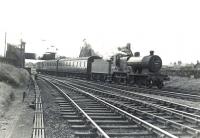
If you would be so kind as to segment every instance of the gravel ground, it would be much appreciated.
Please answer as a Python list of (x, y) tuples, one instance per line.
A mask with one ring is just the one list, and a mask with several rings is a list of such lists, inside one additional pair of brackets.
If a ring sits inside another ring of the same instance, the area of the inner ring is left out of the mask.
[(55, 94), (57, 93), (51, 86), (43, 85), (45, 84), (44, 81), (40, 80), (37, 81), (39, 87), (41, 91), (41, 94), (43, 105), (44, 122), (45, 128), (45, 133), (48, 138), (73, 138), (73, 130), (70, 129), (69, 126), (68, 122), (63, 118), (61, 116), (59, 113), (59, 106), (55, 101)]
[(27, 96), (25, 98), (24, 102), (23, 102), (25, 106), (21, 112), (22, 112), (19, 119), (18, 120), (15, 128), (13, 132), (12, 131), (12, 136), (9, 138), (31, 138), (32, 136), (33, 128), (32, 130), (33, 126), (34, 111), (35, 110), (28, 105), (31, 105), (33, 101), (34, 103), (35, 97), (35, 95), (34, 86), (32, 82), (29, 89), (29, 91), (27, 91)]

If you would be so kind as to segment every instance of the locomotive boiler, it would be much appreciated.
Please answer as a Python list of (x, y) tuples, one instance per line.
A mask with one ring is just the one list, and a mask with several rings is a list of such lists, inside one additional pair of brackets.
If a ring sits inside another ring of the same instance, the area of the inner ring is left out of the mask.
[(132, 67), (132, 68), (135, 74), (136, 72), (141, 73), (143, 71), (147, 70), (149, 72), (155, 73), (159, 71), (160, 71), (160, 70), (162, 66), (162, 61), (160, 57), (156, 55), (154, 55), (154, 51), (150, 51), (150, 55), (142, 57), (139, 56), (139, 52), (136, 52), (135, 56), (129, 58), (127, 62), (127, 65)]

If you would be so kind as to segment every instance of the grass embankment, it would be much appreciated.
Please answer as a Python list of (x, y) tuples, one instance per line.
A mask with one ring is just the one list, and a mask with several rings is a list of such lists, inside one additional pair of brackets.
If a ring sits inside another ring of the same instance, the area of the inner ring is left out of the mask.
[(3, 64), (0, 63), (0, 116), (4, 115), (4, 111), (8, 108), (11, 102), (15, 100), (15, 89), (17, 89), (19, 87), (23, 87), (27, 86), (30, 77), (28, 72), (26, 70), (17, 68), (11, 65)]

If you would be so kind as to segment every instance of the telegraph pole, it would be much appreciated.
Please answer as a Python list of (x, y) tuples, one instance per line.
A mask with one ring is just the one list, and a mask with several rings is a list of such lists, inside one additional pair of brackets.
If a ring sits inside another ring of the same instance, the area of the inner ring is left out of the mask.
[(21, 38), (20, 50), (21, 48), (21, 68), (24, 68), (25, 66), (25, 44), (27, 44), (23, 41), (22, 40)]
[(4, 53), (4, 57), (6, 57), (7, 44), (7, 33), (5, 31), (5, 44)]

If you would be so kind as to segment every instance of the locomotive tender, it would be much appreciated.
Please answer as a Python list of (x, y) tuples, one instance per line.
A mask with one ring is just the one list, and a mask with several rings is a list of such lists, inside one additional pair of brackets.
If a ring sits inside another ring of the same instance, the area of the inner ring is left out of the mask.
[[(129, 54), (125, 55), (120, 53), (112, 56), (110, 60), (105, 60), (98, 56), (94, 56), (77, 58), (65, 59), (53, 60), (49, 60), (37, 63), (37, 72), (41, 73), (45, 73), (53, 75), (66, 76), (77, 76), (82, 77), (93, 80), (98, 80), (111, 82), (131, 84), (135, 84), (140, 86), (144, 85), (148, 87), (156, 86), (159, 88), (163, 88), (163, 81), (168, 79), (168, 76), (164, 75), (159, 72), (162, 66), (162, 61), (159, 56), (155, 55), (153, 51), (150, 51), (150, 55), (145, 56), (141, 57), (139, 52), (137, 52), (133, 55), (129, 53)], [(130, 49), (130, 47), (126, 47), (126, 49)]]

